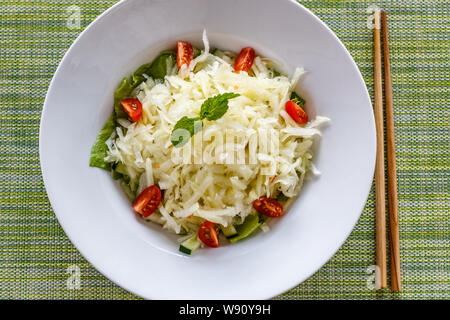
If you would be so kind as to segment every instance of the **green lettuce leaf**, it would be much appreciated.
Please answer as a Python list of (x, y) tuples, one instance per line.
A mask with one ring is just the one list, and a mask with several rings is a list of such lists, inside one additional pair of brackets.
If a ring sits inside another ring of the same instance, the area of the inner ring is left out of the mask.
[(258, 214), (251, 214), (246, 217), (246, 218), (243, 224), (236, 226), (237, 234), (237, 235), (229, 239), (231, 243), (234, 243), (239, 241), (249, 236), (258, 229), (263, 222), (263, 221), (262, 217)]
[(114, 95), (114, 109), (116, 118), (128, 118), (128, 117), (122, 106), (120, 102), (125, 99), (130, 98), (131, 92), (132, 94), (133, 87), (129, 79), (128, 78), (124, 78), (121, 83), (119, 87), (115, 90)]
[(176, 55), (175, 51), (171, 50), (167, 50), (162, 52), (161, 52), (159, 56), (154, 59), (153, 62), (141, 65), (131, 76), (131, 84), (132, 88), (135, 88), (143, 82), (147, 80), (144, 74), (155, 79), (163, 80), (166, 75), (167, 75), (167, 71), (172, 70), (176, 63)]
[(132, 74), (131, 79), (131, 84), (133, 88), (137, 87), (140, 84), (146, 80), (146, 78), (142, 75), (145, 74), (149, 76), (150, 76), (150, 71), (152, 63), (148, 63), (141, 66)]
[(194, 59), (200, 55), (201, 54), (201, 50), (195, 47), (193, 47), (193, 55)]
[(166, 75), (167, 75), (168, 71), (172, 70), (176, 64), (176, 55), (175, 51), (171, 50), (167, 50), (162, 52), (148, 67), (145, 73), (155, 79), (163, 80)]
[[(125, 99), (130, 98), (134, 88), (147, 79), (142, 75), (145, 74), (156, 79), (163, 79), (167, 75), (167, 71), (172, 69), (176, 64), (176, 52), (173, 50), (168, 50), (162, 52), (153, 62), (142, 65), (134, 72), (130, 78), (124, 78), (114, 93), (114, 111), (105, 124), (99, 133), (95, 142), (91, 150), (90, 166), (98, 167), (109, 171), (113, 170), (113, 176), (115, 179), (128, 180), (122, 172), (119, 172), (113, 168), (112, 164), (104, 161), (108, 149), (105, 143), (115, 129), (118, 125), (116, 119), (128, 117), (120, 102)], [(130, 189), (134, 189), (132, 185)]]
[(105, 162), (104, 158), (107, 156), (108, 147), (105, 142), (110, 137), (112, 133), (115, 129), (117, 125), (114, 114), (111, 114), (107, 121), (103, 127), (100, 131), (94, 144), (91, 149), (90, 166), (97, 167), (107, 170), (111, 170), (111, 163)]

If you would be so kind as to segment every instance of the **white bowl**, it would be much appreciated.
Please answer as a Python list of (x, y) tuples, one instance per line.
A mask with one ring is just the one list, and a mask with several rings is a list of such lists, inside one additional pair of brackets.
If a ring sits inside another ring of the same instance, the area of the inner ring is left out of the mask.
[[(131, 0), (118, 3), (95, 20), (78, 38), (64, 57), (50, 85), (42, 115), (40, 137), (40, 155), (44, 180), (52, 206), (63, 228), (75, 246), (100, 272), (122, 287), (144, 298), (159, 299), (257, 299), (275, 297), (305, 280), (321, 267), (341, 246), (357, 222), (368, 195), (374, 171), (376, 138), (370, 99), (361, 75), (350, 55), (331, 30), (309, 11), (294, 1), (248, 0), (231, 1), (215, 0)], [(91, 147), (97, 134), (112, 110), (114, 90), (122, 78), (129, 75), (140, 65), (150, 61), (162, 50), (174, 46), (177, 39), (185, 39), (201, 47), (201, 33), (205, 27), (212, 46), (237, 51), (244, 46), (252, 46), (262, 55), (280, 60), (289, 74), (297, 66), (303, 66), (308, 72), (297, 88), (307, 100), (307, 110), (310, 115), (320, 114), (332, 118), (316, 150), (315, 163), (322, 173), (321, 177), (307, 182), (299, 198), (289, 212), (274, 223), (269, 233), (260, 233), (244, 241), (215, 249), (198, 250), (192, 257), (179, 253), (175, 238), (159, 227), (146, 225), (133, 212), (129, 202), (107, 172), (88, 166)]]

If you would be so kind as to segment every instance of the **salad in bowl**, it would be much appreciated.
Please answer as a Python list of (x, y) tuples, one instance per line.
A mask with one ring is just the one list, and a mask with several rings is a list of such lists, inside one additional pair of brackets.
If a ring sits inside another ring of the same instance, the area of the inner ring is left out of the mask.
[(276, 62), (258, 55), (252, 47), (245, 47), (239, 53), (210, 48), (205, 31), (203, 37), (204, 48), (200, 50), (185, 41), (178, 41), (175, 49), (165, 50), (153, 61), (140, 67), (129, 77), (124, 78), (114, 93), (114, 110), (99, 134), (91, 150), (90, 165), (110, 171), (113, 179), (118, 180), (136, 213), (146, 220), (159, 224), (165, 229), (180, 236), (180, 251), (189, 254), (202, 247), (215, 248), (226, 242), (233, 243), (244, 239), (260, 229), (264, 232), (269, 232), (268, 220), (282, 217), (291, 203), (299, 194), (307, 174), (319, 174), (312, 162), (314, 138), (321, 135), (319, 127), (329, 119), (318, 116), (311, 120), (304, 109), (305, 100), (294, 90), (304, 70), (298, 67), (291, 78), (280, 72)]

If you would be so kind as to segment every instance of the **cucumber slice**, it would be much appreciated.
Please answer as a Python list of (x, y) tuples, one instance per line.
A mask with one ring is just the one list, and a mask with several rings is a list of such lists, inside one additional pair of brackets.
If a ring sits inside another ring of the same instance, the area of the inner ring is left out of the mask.
[(130, 179), (128, 175), (128, 173), (125, 166), (121, 163), (115, 163), (112, 167), (111, 169), (114, 180), (118, 180), (121, 179), (128, 183)]
[(134, 201), (136, 197), (135, 193), (131, 190), (130, 185), (123, 181), (121, 181), (121, 185), (126, 195), (131, 202), (133, 202)]
[(259, 215), (249, 215), (244, 222), (244, 223), (236, 227), (237, 229), (237, 235), (230, 239), (228, 240), (232, 243), (234, 243), (243, 239), (247, 237), (252, 234), (255, 230), (257, 230), (262, 223), (260, 219)]
[(128, 175), (127, 169), (126, 169), (125, 165), (119, 162), (116, 166), (115, 168), (115, 172), (116, 171), (121, 174), (126, 175)]
[(151, 221), (160, 225), (164, 225), (165, 221), (162, 217), (162, 215), (158, 212), (154, 212), (154, 213), (144, 219)]
[(220, 228), (225, 236), (225, 237), (229, 239), (237, 235), (238, 234), (236, 228), (232, 225), (230, 224), (226, 227), (222, 227), (224, 226), (220, 225)]
[(225, 55), (226, 54), (222, 51), (218, 49), (214, 49), (212, 53), (214, 55), (220, 58), (223, 58)]
[(194, 235), (194, 236), (188, 239), (182, 243), (180, 244), (179, 251), (189, 255), (191, 254), (200, 247), (200, 241), (197, 236), (197, 234)]

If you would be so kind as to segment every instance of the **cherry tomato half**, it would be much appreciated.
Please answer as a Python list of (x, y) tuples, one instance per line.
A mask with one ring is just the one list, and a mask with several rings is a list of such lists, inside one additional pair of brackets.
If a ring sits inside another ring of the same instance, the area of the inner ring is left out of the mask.
[(284, 214), (282, 205), (277, 201), (273, 199), (269, 198), (265, 196), (261, 196), (261, 197), (253, 202), (253, 206), (255, 210), (264, 215), (270, 217), (279, 217), (283, 215)]
[(137, 99), (135, 98), (131, 98), (129, 99), (125, 99), (121, 101), (121, 104), (123, 108), (131, 120), (134, 122), (138, 121), (142, 115), (142, 110), (143, 110), (141, 102)]
[(236, 72), (244, 71), (248, 72), (251, 68), (253, 64), (255, 57), (255, 51), (254, 49), (250, 47), (246, 47), (241, 50), (235, 61), (234, 68)]
[(193, 47), (190, 43), (183, 41), (178, 41), (177, 44), (177, 65), (179, 70), (184, 63), (188, 66), (193, 59), (194, 55)]
[(294, 121), (298, 123), (303, 124), (308, 122), (308, 117), (306, 113), (301, 107), (291, 100), (290, 100), (285, 104), (286, 111)]
[(159, 205), (161, 200), (161, 190), (155, 185), (153, 185), (145, 189), (144, 189), (134, 202), (133, 205), (134, 210), (139, 213), (144, 217), (148, 217), (154, 212), (155, 212)]
[(200, 228), (198, 232), (198, 237), (205, 245), (209, 247), (216, 248), (219, 246), (218, 233), (218, 227), (216, 224), (209, 221), (205, 221), (200, 227)]

